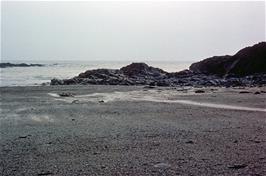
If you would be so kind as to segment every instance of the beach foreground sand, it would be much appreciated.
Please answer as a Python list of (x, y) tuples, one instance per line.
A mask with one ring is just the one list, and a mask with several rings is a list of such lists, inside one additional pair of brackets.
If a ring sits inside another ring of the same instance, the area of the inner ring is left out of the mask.
[[(265, 87), (259, 88), (201, 88), (205, 93), (195, 93), (195, 89), (187, 88), (161, 88), (125, 86), (38, 86), (34, 87), (1, 87), (1, 107), (0, 124), (1, 136), (0, 140), (1, 146), (1, 175), (106, 175), (262, 175), (266, 175), (266, 98)], [(59, 93), (66, 93), (67, 97), (59, 97)]]

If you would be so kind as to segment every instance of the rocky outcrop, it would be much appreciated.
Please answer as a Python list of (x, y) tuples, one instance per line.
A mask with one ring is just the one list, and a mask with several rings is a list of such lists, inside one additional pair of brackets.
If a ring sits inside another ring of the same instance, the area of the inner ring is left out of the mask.
[(30, 64), (22, 63), (18, 64), (8, 63), (0, 63), (0, 68), (15, 67), (41, 67), (46, 65), (40, 64)]
[(78, 76), (71, 79), (60, 80), (56, 79), (51, 80), (51, 85), (59, 85), (80, 84), (91, 84), (114, 85), (147, 85), (157, 80), (159, 80), (163, 78), (163, 77), (168, 73), (158, 68), (151, 67), (144, 63), (133, 63), (129, 65), (120, 69), (103, 69), (89, 70), (85, 72), (78, 75)]
[(139, 85), (162, 86), (223, 86), (227, 87), (234, 86), (255, 86), (266, 85), (266, 60), (265, 41), (251, 47), (245, 48), (233, 56), (218, 56), (212, 57), (191, 65), (189, 70), (184, 70), (179, 72), (169, 73), (161, 69), (152, 67), (144, 63), (133, 63), (120, 69), (103, 69), (89, 70), (71, 79), (66, 79), (62, 80), (56, 79), (51, 80), (51, 85), (63, 85), (78, 84), (85, 85), (89, 84), (110, 85)]
[(228, 77), (225, 79), (219, 76), (215, 75), (209, 75), (201, 73), (194, 72), (190, 70), (186, 70), (179, 72), (172, 73), (168, 73), (162, 70), (157, 68), (151, 67), (143, 63), (133, 63), (129, 65), (120, 69), (103, 69), (89, 70), (85, 72), (80, 74), (76, 77), (69, 79), (60, 80), (58, 79), (51, 79), (51, 85), (73, 85), (77, 84), (84, 85), (92, 84), (101, 85), (139, 85), (162, 86), (223, 86), (227, 87), (234, 86), (247, 86), (262, 85), (266, 85), (266, 74), (258, 74), (242, 77)]
[(241, 77), (249, 75), (260, 74), (266, 74), (266, 42), (262, 42), (253, 46), (244, 48), (232, 56), (227, 55), (225, 56), (217, 56), (205, 59), (199, 62), (192, 64), (189, 69), (194, 72), (201, 73), (209, 75), (215, 75), (223, 77), (224, 76), (230, 76)]

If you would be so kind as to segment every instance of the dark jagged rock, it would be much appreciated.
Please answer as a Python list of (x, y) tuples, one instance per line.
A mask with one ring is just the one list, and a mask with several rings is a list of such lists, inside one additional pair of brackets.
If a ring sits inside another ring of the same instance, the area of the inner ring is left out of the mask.
[(266, 74), (266, 42), (261, 42), (253, 46), (242, 49), (234, 55), (232, 56), (227, 55), (225, 56), (216, 56), (202, 60), (202, 61), (192, 64), (189, 69), (192, 71), (200, 73), (208, 74), (212, 74), (220, 76), (226, 76), (231, 75), (235, 77), (238, 76), (242, 77), (243, 76), (251, 75), (256, 74)]
[(166, 79), (167, 80), (160, 80), (156, 82), (156, 84), (157, 86), (168, 87), (172, 85), (171, 82), (172, 81), (170, 81)]
[(205, 93), (205, 91), (203, 90), (196, 90), (195, 93)]
[(228, 166), (228, 168), (233, 169), (242, 169), (248, 166), (247, 164), (236, 164), (232, 166)]
[(50, 84), (53, 85), (64, 85), (64, 81), (59, 79), (53, 78), (55, 79), (52, 79)]
[(18, 64), (8, 63), (0, 63), (0, 68), (15, 67), (41, 67), (46, 65), (40, 64), (30, 64), (22, 63)]
[(64, 92), (57, 94), (62, 97), (74, 97), (74, 95), (72, 93), (68, 92)]
[(243, 94), (251, 93), (252, 92), (246, 91), (241, 91), (238, 93)]

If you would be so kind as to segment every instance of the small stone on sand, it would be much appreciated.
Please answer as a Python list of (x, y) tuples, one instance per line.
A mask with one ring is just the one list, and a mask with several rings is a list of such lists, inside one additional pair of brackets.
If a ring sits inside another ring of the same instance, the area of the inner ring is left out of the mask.
[(196, 90), (195, 93), (205, 93), (205, 91), (203, 90)]

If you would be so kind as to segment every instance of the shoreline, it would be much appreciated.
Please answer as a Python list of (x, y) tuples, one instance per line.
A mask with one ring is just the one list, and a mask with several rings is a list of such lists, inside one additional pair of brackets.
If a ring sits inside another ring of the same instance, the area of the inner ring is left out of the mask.
[(101, 86), (105, 87), (105, 86), (109, 87), (108, 86), (129, 87), (133, 87), (146, 88), (157, 88), (168, 89), (166, 88), (175, 89), (182, 88), (201, 89), (215, 88), (226, 89), (246, 89), (253, 88), (264, 89), (266, 86), (266, 85), (252, 85), (234, 86), (227, 87), (225, 86), (199, 86), (201, 85), (193, 86), (186, 86), (182, 85), (174, 86), (158, 86), (140, 85), (102, 85), (92, 84), (82, 85), (78, 84), (66, 85), (49, 85), (48, 83), (44, 85), (43, 84), (29, 85), (23, 85), (5, 86), (0, 86), (0, 89), (15, 88), (25, 88), (30, 87), (28, 88), (41, 87), (51, 87), (55, 88), (59, 87), (91, 87), (95, 86), (96, 87)]

